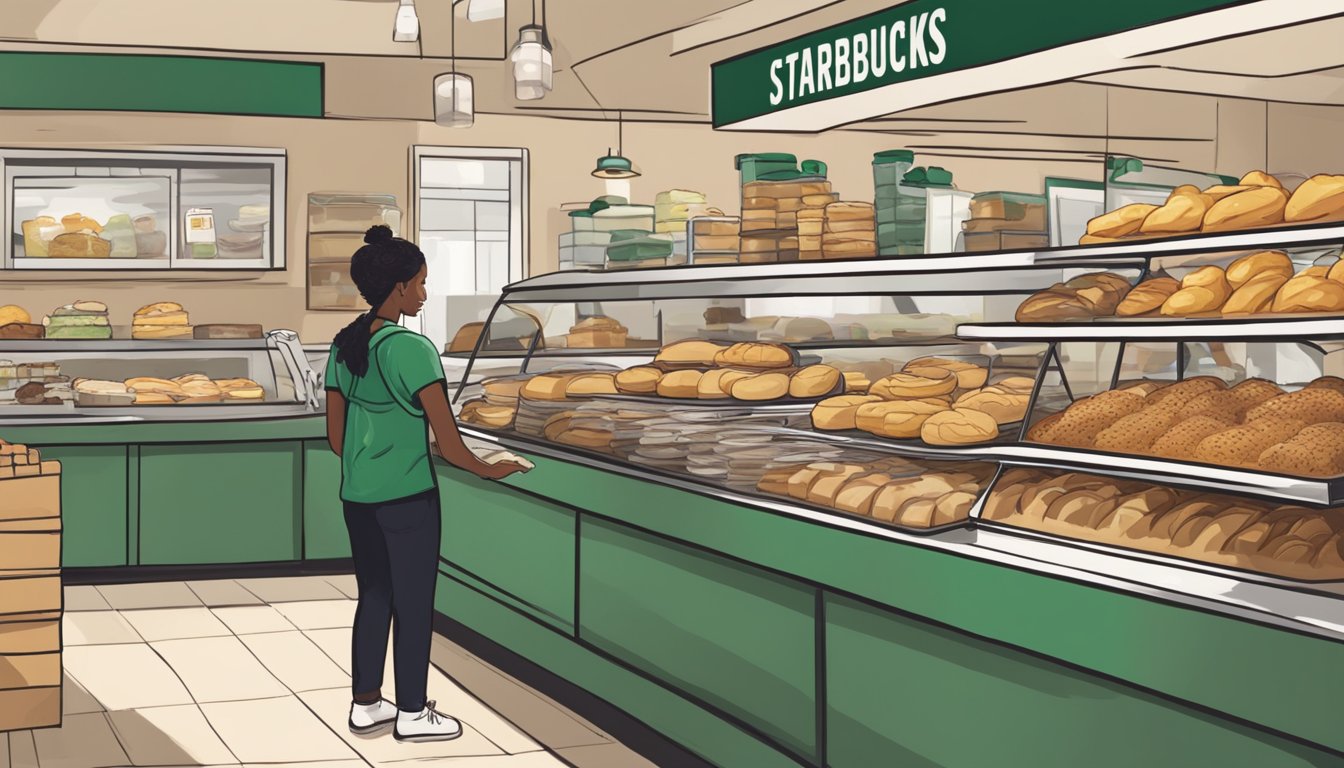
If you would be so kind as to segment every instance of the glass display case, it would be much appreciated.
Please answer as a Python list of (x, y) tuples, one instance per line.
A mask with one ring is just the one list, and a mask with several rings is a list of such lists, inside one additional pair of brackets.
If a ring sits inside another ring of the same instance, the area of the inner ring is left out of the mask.
[(285, 177), (286, 162), (283, 150), (221, 149), (214, 150), (108, 151), (0, 149), (0, 164), (4, 168), (5, 267), (15, 269), (95, 269), (102, 270), (173, 269), (275, 269), (284, 267)]
[(294, 332), (277, 329), (262, 339), (133, 341), (129, 340), (46, 340), (0, 341), (0, 423), (24, 424), (154, 420), (167, 421), (249, 419), (311, 414), (320, 408), (318, 378)]

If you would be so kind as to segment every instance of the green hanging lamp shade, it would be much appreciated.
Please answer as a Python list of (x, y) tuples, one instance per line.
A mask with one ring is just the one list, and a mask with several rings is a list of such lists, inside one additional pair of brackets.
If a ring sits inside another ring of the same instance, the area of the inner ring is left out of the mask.
[(625, 179), (641, 176), (638, 172), (634, 170), (631, 160), (618, 154), (613, 155), (609, 149), (607, 154), (597, 160), (596, 166), (591, 175), (598, 178), (609, 179)]

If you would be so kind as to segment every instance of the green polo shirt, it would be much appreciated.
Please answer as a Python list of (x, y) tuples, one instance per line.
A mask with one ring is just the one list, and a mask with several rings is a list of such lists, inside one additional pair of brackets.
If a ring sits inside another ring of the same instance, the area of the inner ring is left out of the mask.
[(399, 325), (385, 324), (371, 336), (369, 369), (363, 377), (355, 377), (346, 365), (337, 362), (337, 350), (332, 346), (325, 374), (325, 389), (340, 391), (347, 403), (342, 461), (341, 499), (359, 503), (382, 503), (421, 493), (436, 486), (429, 450), (427, 421), (416, 394), (429, 385), (446, 380), (441, 361), (432, 341)]

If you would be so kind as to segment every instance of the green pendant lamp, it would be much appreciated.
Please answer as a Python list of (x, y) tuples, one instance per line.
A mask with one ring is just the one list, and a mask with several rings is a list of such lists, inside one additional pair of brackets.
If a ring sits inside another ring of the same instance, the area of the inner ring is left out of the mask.
[(634, 170), (631, 160), (623, 156), (623, 138), (622, 115), (618, 111), (618, 146), (617, 153), (613, 155), (609, 147), (606, 155), (598, 159), (594, 170), (591, 175), (598, 178), (607, 179), (626, 179), (640, 176), (640, 173)]

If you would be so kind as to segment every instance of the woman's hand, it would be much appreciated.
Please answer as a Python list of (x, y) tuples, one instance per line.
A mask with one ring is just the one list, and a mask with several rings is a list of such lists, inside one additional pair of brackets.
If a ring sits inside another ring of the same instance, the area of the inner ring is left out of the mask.
[(493, 464), (482, 462), (483, 467), (473, 472), (479, 477), (490, 480), (501, 480), (513, 474), (525, 472), (528, 470), (523, 466), (512, 461), (501, 461)]

